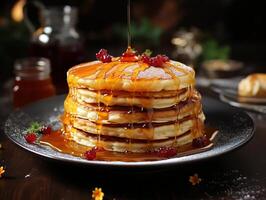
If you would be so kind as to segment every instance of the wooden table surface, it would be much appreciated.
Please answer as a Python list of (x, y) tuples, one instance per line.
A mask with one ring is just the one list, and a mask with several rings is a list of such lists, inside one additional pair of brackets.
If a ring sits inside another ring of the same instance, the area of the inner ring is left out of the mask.
[[(0, 179), (0, 200), (11, 200), (16, 199), (35, 200), (39, 199), (56, 200), (64, 199), (83, 200), (91, 198), (92, 190), (96, 187), (101, 187), (105, 194), (105, 199), (161, 199), (165, 200), (170, 199), (266, 199), (266, 116), (252, 114), (256, 127), (255, 136), (248, 144), (235, 151), (219, 157), (204, 161), (168, 168), (162, 168), (154, 170), (146, 170), (103, 168), (99, 168), (85, 167), (48, 160), (26, 151), (14, 144), (6, 138), (2, 129), (0, 131), (0, 142), (4, 148), (0, 150), (0, 165), (4, 166), (6, 170), (5, 176)], [(202, 180), (200, 184), (196, 186), (192, 186), (188, 180), (190, 175), (197, 173)], [(4, 119), (7, 113), (1, 113), (1, 127), (3, 127)]]

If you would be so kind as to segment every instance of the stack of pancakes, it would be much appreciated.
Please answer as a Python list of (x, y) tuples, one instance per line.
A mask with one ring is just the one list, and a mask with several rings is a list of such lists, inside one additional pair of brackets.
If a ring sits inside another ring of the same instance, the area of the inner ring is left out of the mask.
[(178, 147), (192, 142), (192, 140), (203, 135), (203, 128), (204, 116), (202, 112), (201, 102), (201, 98), (197, 91), (194, 89), (195, 73), (193, 69), (178, 62), (172, 61), (165, 63), (163, 67), (154, 67), (140, 61), (136, 62), (122, 62), (118, 60), (107, 63), (103, 63), (98, 61), (82, 64), (74, 67), (69, 70), (67, 75), (69, 88), (69, 93), (64, 105), (65, 111), (63, 118), (64, 132), (66, 137), (80, 144), (85, 145), (90, 147), (99, 146), (109, 151), (124, 152), (148, 152), (165, 147)]

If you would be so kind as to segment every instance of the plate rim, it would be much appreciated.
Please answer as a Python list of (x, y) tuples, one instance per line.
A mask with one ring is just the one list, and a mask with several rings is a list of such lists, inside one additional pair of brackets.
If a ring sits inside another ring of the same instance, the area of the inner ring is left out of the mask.
[(219, 99), (223, 102), (228, 104), (234, 107), (238, 108), (242, 108), (247, 110), (250, 111), (263, 114), (266, 114), (266, 105), (255, 104), (243, 103), (236, 101), (225, 95), (221, 93), (219, 95)]

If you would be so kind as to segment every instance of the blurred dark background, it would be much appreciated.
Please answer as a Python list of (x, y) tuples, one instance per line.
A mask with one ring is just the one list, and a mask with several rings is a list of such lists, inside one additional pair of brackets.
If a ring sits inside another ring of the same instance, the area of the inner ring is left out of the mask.
[[(175, 48), (172, 41), (178, 31), (196, 29), (200, 34), (199, 44), (203, 43), (204, 39), (210, 38), (220, 45), (225, 45), (230, 47), (230, 58), (244, 62), (246, 65), (254, 67), (261, 71), (266, 71), (266, 62), (265, 58), (266, 52), (266, 31), (265, 27), (266, 21), (265, 2), (257, 0), (250, 1), (246, 0), (203, 0), (199, 1), (191, 0), (147, 0), (143, 1), (139, 0), (132, 0), (132, 17), (133, 47), (140, 51), (144, 49), (149, 48), (156, 52), (161, 52), (167, 54), (171, 57)], [(77, 7), (79, 9), (77, 29), (81, 34), (83, 38), (82, 42), (85, 47), (85, 61), (87, 61), (95, 59), (95, 52), (102, 48), (106, 48), (114, 55), (120, 55), (122, 51), (126, 49), (127, 42), (125, 33), (126, 29), (126, 10), (127, 0), (121, 0), (110, 1), (102, 0), (78, 0), (58, 1), (60, 0), (48, 1), (43, 0), (41, 1), (46, 7), (68, 5)], [(0, 82), (2, 83), (12, 77), (13, 66), (14, 62), (17, 58), (28, 56), (30, 43), (31, 34), (20, 15), (21, 8), (13, 9), (25, 3), (25, 0), (2, 0), (0, 8)], [(38, 19), (38, 10), (32, 6), (28, 6), (28, 10), (29, 16), (37, 27), (40, 23)], [(33, 2), (28, 0), (27, 3)]]

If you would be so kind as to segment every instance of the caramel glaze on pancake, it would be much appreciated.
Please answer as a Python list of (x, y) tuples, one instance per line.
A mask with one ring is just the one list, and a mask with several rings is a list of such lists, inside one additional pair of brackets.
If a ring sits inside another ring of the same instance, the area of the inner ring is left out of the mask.
[(120, 91), (118, 90), (133, 92), (157, 92), (165, 90), (179, 90), (187, 87), (191, 85), (194, 85), (195, 79), (194, 80), (195, 73), (193, 69), (182, 64), (174, 61), (167, 62), (165, 67), (156, 67), (150, 66), (140, 61), (136, 62), (126, 62), (114, 61), (110, 63), (102, 63), (97, 61), (79, 65), (74, 67), (69, 70), (67, 74), (68, 78), (68, 83), (70, 87), (79, 88), (85, 88), (95, 90), (99, 90)]

